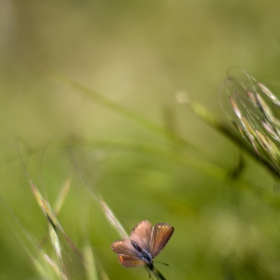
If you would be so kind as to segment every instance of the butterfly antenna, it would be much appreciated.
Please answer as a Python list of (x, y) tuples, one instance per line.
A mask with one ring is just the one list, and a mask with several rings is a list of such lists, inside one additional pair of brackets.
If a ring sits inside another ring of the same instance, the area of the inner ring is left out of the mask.
[(153, 261), (159, 263), (160, 263), (164, 265), (169, 266), (169, 264), (167, 263), (162, 262), (158, 261)]

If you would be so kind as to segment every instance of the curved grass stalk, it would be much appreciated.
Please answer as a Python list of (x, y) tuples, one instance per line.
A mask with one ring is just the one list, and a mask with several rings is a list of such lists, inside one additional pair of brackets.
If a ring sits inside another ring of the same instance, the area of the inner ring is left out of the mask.
[(63, 76), (54, 73), (49, 71), (44, 70), (44, 72), (51, 76), (56, 80), (76, 90), (81, 96), (90, 101), (99, 104), (108, 109), (118, 114), (151, 131), (165, 138), (167, 137), (170, 141), (180, 146), (185, 147), (195, 147), (189, 143), (184, 139), (173, 131), (164, 127), (160, 126), (139, 114), (129, 108), (119, 104), (97, 93), (93, 90), (75, 81)]
[[(187, 105), (191, 108), (194, 113), (204, 121), (225, 136), (230, 140), (237, 146), (242, 148), (249, 155), (262, 165), (272, 174), (274, 178), (280, 179), (280, 171), (269, 161), (256, 152), (256, 149), (254, 149), (245, 142), (244, 142), (242, 138), (234, 132), (227, 126), (223, 123), (216, 119), (213, 114), (210, 113), (203, 105), (193, 102), (189, 102)], [(242, 118), (243, 123), (247, 128), (246, 130), (249, 134), (249, 131), (253, 132), (252, 128), (249, 128), (250, 124)], [(251, 142), (253, 146), (255, 146), (254, 141), (254, 136), (248, 136), (248, 138)], [(240, 112), (236, 110), (238, 116)]]

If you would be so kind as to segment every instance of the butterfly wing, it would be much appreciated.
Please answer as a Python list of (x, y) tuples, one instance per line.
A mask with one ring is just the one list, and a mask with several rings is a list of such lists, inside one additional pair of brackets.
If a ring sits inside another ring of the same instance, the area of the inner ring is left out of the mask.
[(144, 220), (137, 224), (132, 231), (130, 237), (130, 239), (136, 242), (140, 247), (148, 252), (150, 251), (150, 242), (151, 238), (152, 226), (150, 222), (146, 220)]
[(173, 227), (168, 223), (157, 223), (152, 229), (151, 235), (150, 246), (150, 252), (153, 258), (159, 254), (159, 253), (164, 247), (172, 235), (174, 231), (174, 227)]
[(143, 266), (147, 264), (142, 260), (137, 257), (133, 256), (123, 255), (118, 255), (119, 262), (125, 267), (132, 267)]
[(127, 239), (123, 240), (119, 240), (112, 243), (111, 248), (114, 252), (118, 254), (118, 258), (120, 263), (125, 267), (145, 266), (143, 265), (147, 264), (142, 260), (140, 258), (139, 254), (132, 245), (130, 239)]
[(139, 255), (138, 253), (132, 245), (130, 239), (126, 239), (122, 240), (119, 240), (112, 243), (111, 248), (115, 253), (122, 255), (130, 256), (139, 257)]

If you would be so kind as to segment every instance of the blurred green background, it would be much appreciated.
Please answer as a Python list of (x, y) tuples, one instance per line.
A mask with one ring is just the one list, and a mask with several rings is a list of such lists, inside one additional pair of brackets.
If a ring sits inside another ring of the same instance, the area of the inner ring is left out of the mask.
[[(48, 267), (35, 243), (41, 244), (48, 254), (56, 259), (49, 241), (47, 223), (34, 197), (20, 161), (21, 156), (32, 179), (45, 198), (53, 205), (65, 181), (71, 177), (71, 188), (57, 217), (66, 232), (80, 250), (88, 245), (93, 249), (98, 278), (85, 274), (79, 259), (61, 235), (70, 279), (148, 279), (148, 275), (144, 268), (124, 269), (110, 248), (111, 243), (120, 238), (119, 233), (110, 224), (89, 189), (94, 193), (99, 193), (128, 232), (141, 220), (147, 219), (153, 222), (168, 222), (175, 227), (174, 235), (156, 260), (167, 262), (170, 266), (156, 265), (167, 279), (279, 279), (280, 243), (279, 204), (270, 202), (254, 190), (259, 187), (277, 197), (279, 192), (270, 174), (245, 155), (245, 169), (233, 180), (226, 176), (238, 165), (240, 150), (176, 100), (180, 91), (206, 106), (220, 120), (231, 126), (219, 103), (219, 89), (230, 66), (240, 66), (260, 80), (279, 80), (280, 64), (279, 2), (273, 1), (166, 0), (158, 1), (104, 1), (100, 0), (82, 1), (32, 1), (0, 0), (0, 134), (1, 146), (0, 193), (4, 200), (1, 204), (0, 259), (0, 279), (53, 279), (52, 273), (45, 273), (46, 269), (39, 269), (34, 259), (43, 267)], [(76, 81), (118, 104), (145, 118), (148, 122), (174, 131), (186, 140), (187, 146), (177, 145), (152, 126), (145, 127), (131, 116), (123, 116), (122, 108), (118, 112), (82, 97), (77, 90), (54, 79), (43, 70), (60, 74)]]

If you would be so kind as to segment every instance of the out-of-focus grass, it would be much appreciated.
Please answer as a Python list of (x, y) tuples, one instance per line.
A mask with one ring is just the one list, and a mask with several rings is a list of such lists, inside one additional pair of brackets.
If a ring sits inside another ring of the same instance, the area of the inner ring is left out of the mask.
[[(168, 222), (175, 227), (174, 235), (156, 260), (170, 263), (169, 267), (156, 265), (167, 279), (278, 279), (279, 271), (279, 190), (270, 173), (243, 151), (244, 164), (239, 173), (231, 170), (238, 170), (239, 148), (176, 101), (177, 92), (184, 92), (211, 112), (215, 112), (212, 120), (223, 123), (227, 129), (232, 126), (220, 108), (218, 92), (227, 68), (232, 65), (240, 65), (259, 78), (279, 79), (279, 36), (278, 3), (231, 1), (46, 1), (19, 1), (3, 0), (0, 5), (0, 148), (0, 193), (3, 200), (0, 206), (1, 220), (0, 243), (0, 279), (19, 279), (38, 278), (61, 279), (63, 274), (45, 259), (49, 256), (55, 263), (60, 264), (47, 230), (50, 225), (37, 203), (20, 161), (21, 156), (31, 179), (42, 196), (57, 214), (57, 218), (64, 231), (83, 255), (83, 261), (75, 252), (60, 232), (56, 232), (61, 248), (63, 264), (57, 267), (71, 279), (142, 279), (148, 275), (144, 268), (125, 269), (118, 262), (116, 256), (110, 249), (111, 243), (120, 237), (120, 230), (111, 225), (100, 202), (101, 197), (128, 233), (141, 220), (147, 219), (153, 222)], [(80, 84), (79, 88), (53, 79), (41, 69), (61, 75)], [(83, 98), (83, 88), (89, 88), (89, 96), (94, 92), (112, 103), (93, 102)], [(71, 184), (67, 196), (59, 196), (68, 179)], [(16, 138), (20, 144), (19, 154)]]

